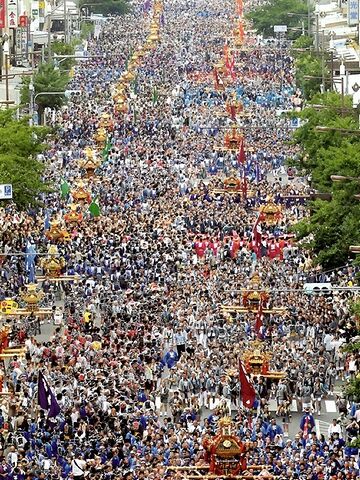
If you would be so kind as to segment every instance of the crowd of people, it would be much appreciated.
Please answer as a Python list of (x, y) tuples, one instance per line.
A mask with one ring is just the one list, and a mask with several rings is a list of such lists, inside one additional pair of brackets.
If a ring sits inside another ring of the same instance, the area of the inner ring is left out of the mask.
[[(292, 121), (280, 113), (301, 106), (301, 93), (294, 87), (294, 66), (289, 52), (275, 41), (270, 45), (257, 36), (244, 37), (244, 49), (234, 52), (236, 78), (221, 92), (214, 87), (213, 66), (223, 59), (224, 44), (231, 35), (236, 6), (232, 0), (207, 2), (203, 0), (166, 0), (161, 18), (159, 45), (143, 58), (133, 83), (129, 111), (120, 115), (114, 112), (114, 89), (133, 52), (146, 41), (152, 12), (134, 0), (131, 14), (108, 19), (98, 39), (88, 39), (88, 59), (76, 65), (71, 89), (79, 91), (51, 120), (56, 132), (41, 160), (46, 164), (45, 180), (59, 186), (65, 179), (73, 191), (83, 176), (79, 160), (85, 157), (85, 148), (98, 148), (94, 136), (104, 113), (109, 114), (114, 124), (107, 158), (84, 186), (99, 203), (101, 215), (94, 217), (84, 208), (82, 221), (71, 230), (71, 240), (58, 248), (65, 261), (64, 274), (79, 276), (79, 281), (54, 284), (46, 279), (42, 284), (46, 300), (63, 309), (63, 320), (44, 341), (28, 334), (25, 357), (16, 356), (5, 363), (0, 414), (0, 479), (15, 480), (41, 479), (148, 480), (187, 478), (185, 472), (171, 468), (205, 464), (204, 438), (216, 434), (220, 417), (232, 414), (234, 432), (247, 446), (247, 465), (267, 465), (259, 476), (305, 480), (359, 479), (359, 454), (349, 443), (359, 436), (360, 407), (340, 394), (340, 385), (358, 374), (359, 357), (343, 351), (357, 327), (349, 308), (350, 293), (341, 291), (328, 297), (305, 294), (304, 284), (318, 278), (345, 286), (353, 283), (356, 272), (351, 266), (335, 272), (320, 272), (290, 231), (290, 225), (309, 214), (303, 200), (291, 198), (306, 193), (308, 187), (302, 179), (287, 180), (286, 159), (298, 156), (298, 148), (291, 144)], [(11, 252), (25, 252), (30, 241), (39, 253), (47, 253), (47, 220), (63, 218), (74, 198), (56, 191), (43, 196), (46, 207), (20, 212), (11, 204), (1, 209), (0, 246), (1, 298), (17, 298), (28, 279), (24, 260)], [(286, 374), (280, 382), (253, 376), (256, 400), (251, 410), (243, 406), (238, 372), (239, 360), (257, 339), (271, 355), (269, 369)], [(238, 153), (221, 150), (225, 129), (232, 125), (224, 106), (235, 94), (247, 113), (237, 120), (244, 134), (245, 161), (239, 165)], [(253, 288), (254, 277), (260, 279), (259, 289), (270, 292), (264, 308), (276, 311), (262, 314), (259, 325), (257, 315), (249, 311), (224, 315), (220, 306), (241, 305), (243, 290)], [(55, 416), (39, 406), (38, 379), (41, 371), (60, 408)], [(324, 399), (335, 401), (338, 411), (325, 436), (316, 430), (314, 421), (323, 415)], [(248, 194), (213, 193), (230, 175), (248, 180)], [(271, 226), (258, 216), (260, 207), (272, 201), (281, 209), (281, 215)], [(42, 273), (38, 257), (36, 273)]]

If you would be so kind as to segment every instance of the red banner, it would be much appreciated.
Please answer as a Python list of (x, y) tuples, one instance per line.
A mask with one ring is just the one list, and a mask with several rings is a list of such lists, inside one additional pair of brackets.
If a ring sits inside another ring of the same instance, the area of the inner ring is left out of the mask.
[(28, 19), (26, 15), (21, 15), (19, 18), (19, 26), (22, 27), (26, 27), (28, 24)]
[(6, 28), (5, 27), (5, 0), (0, 0), (0, 29)]
[(246, 370), (242, 364), (241, 360), (239, 360), (239, 369), (240, 391), (240, 399), (242, 400), (243, 404), (246, 408), (252, 408), (256, 398), (256, 392), (252, 383), (247, 374)]

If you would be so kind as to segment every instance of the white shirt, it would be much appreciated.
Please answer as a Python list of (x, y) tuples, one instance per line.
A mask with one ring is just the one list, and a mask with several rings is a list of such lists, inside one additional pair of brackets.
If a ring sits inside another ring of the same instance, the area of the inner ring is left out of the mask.
[(14, 467), (16, 467), (18, 462), (18, 456), (16, 452), (10, 452), (7, 457), (7, 461)]
[(77, 459), (72, 460), (71, 467), (72, 465), (72, 474), (76, 476), (79, 476), (84, 475), (85, 471), (86, 463), (84, 460), (80, 459), (77, 458)]
[(332, 423), (329, 427), (328, 432), (328, 434), (329, 438), (332, 434), (337, 433), (338, 433), (340, 438), (342, 438), (342, 430), (340, 425), (339, 424), (333, 425)]

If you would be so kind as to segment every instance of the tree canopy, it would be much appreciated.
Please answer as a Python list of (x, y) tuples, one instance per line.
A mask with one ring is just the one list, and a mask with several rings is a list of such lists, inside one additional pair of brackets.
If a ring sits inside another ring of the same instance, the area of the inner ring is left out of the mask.
[[(288, 38), (294, 38), (301, 35), (301, 28), (302, 22), (307, 22), (306, 16), (308, 12), (307, 3), (301, 0), (271, 0), (262, 6), (263, 7), (256, 8), (247, 15), (247, 18), (252, 21), (255, 29), (266, 36), (274, 36), (274, 25), (287, 25), (289, 31)], [(290, 30), (293, 28), (299, 28), (299, 30)], [(293, 13), (296, 15), (291, 15)]]
[[(52, 62), (48, 62), (40, 65), (33, 77), (34, 93), (35, 103), (38, 108), (40, 118), (45, 107), (58, 108), (63, 105), (65, 98), (64, 94), (54, 95), (46, 95), (47, 92), (64, 92), (70, 79), (69, 75), (61, 70)], [(28, 76), (22, 78), (22, 87), (20, 93), (22, 105), (30, 103), (30, 94), (29, 89), (30, 79)], [(42, 92), (46, 92), (43, 95), (37, 95)]]
[(59, 70), (65, 73), (64, 71), (69, 71), (72, 67), (76, 63), (74, 58), (62, 59), (61, 63), (56, 62), (56, 55), (75, 55), (75, 43), (66, 43), (62, 41), (56, 41), (51, 43), (51, 48), (54, 58), (54, 62), (55, 66), (59, 68)]
[[(105, 15), (122, 15), (128, 13), (130, 10), (130, 3), (126, 0), (96, 0), (91, 2), (91, 6), (86, 7), (93, 13), (97, 13)], [(85, 7), (90, 4), (85, 0), (79, 0), (79, 8)]]
[[(312, 106), (307, 107), (299, 114), (305, 123), (294, 133), (294, 141), (302, 147), (302, 154), (298, 161), (298, 166), (311, 176), (312, 186), (317, 190), (323, 192), (331, 192), (332, 197), (331, 201), (316, 200), (311, 206), (311, 216), (298, 224), (295, 228), (300, 238), (311, 236), (310, 246), (317, 257), (317, 262), (327, 268), (331, 268), (345, 264), (349, 257), (349, 246), (353, 244), (358, 245), (360, 241), (360, 232), (358, 226), (360, 219), (360, 203), (353, 196), (360, 192), (360, 181), (348, 181), (334, 184), (331, 179), (332, 175), (360, 177), (360, 137), (357, 133), (358, 126), (355, 114), (352, 110), (350, 98), (345, 98), (343, 106), (341, 96), (333, 92), (324, 94), (317, 94), (311, 100)], [(316, 131), (317, 126), (330, 127), (329, 131)], [(344, 131), (332, 130), (334, 128)]]
[(27, 119), (15, 120), (13, 110), (8, 110), (4, 111), (0, 111), (0, 184), (9, 183), (13, 185), (13, 199), (19, 208), (26, 208), (30, 205), (37, 205), (39, 198), (39, 194), (48, 190), (48, 186), (43, 182), (42, 177), (44, 169), (44, 165), (36, 159), (36, 156), (44, 150), (45, 146), (43, 142), (48, 131), (47, 129), (29, 127)]

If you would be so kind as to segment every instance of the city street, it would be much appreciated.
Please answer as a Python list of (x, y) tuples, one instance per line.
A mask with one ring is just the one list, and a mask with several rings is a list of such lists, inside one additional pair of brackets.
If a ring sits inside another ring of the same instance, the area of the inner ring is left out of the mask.
[[(4, 53), (32, 35), (48, 42), (23, 97), (33, 121), (0, 110), (0, 355), (6, 366), (0, 374), (0, 480), (235, 480), (243, 478), (286, 480), (357, 480), (359, 476), (360, 391), (358, 330), (359, 326), (358, 268), (354, 252), (360, 251), (359, 206), (360, 152), (358, 119), (346, 94), (334, 91), (340, 58), (328, 55), (325, 35), (318, 36), (325, 19), (316, 5), (299, 0), (145, 0), (51, 5), (41, 2), (29, 11), (11, 0), (3, 19), (0, 0), (0, 40)], [(8, 84), (9, 99), (19, 98), (17, 76)], [(313, 192), (327, 194), (314, 202), (308, 196)], [(41, 334), (34, 336), (36, 322), (42, 317)], [(7, 86), (1, 81), (0, 95), (4, 98)]]

